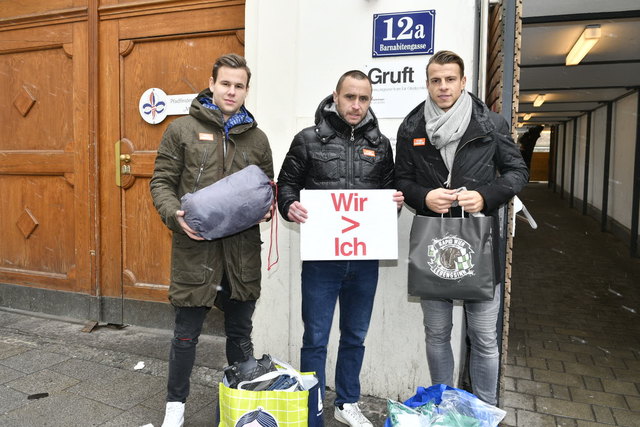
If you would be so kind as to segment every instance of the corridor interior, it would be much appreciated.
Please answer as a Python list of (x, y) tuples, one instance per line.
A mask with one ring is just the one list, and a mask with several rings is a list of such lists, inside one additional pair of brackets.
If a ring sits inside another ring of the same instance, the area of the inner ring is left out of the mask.
[(640, 426), (640, 259), (630, 256), (628, 242), (600, 230), (600, 223), (592, 217), (583, 215), (544, 183), (530, 183), (519, 196), (539, 226), (534, 230), (524, 221), (517, 219), (514, 241), (508, 352), (508, 362), (505, 368), (505, 391), (501, 397), (502, 403), (508, 414), (502, 426), (568, 426), (572, 427), (617, 426)]

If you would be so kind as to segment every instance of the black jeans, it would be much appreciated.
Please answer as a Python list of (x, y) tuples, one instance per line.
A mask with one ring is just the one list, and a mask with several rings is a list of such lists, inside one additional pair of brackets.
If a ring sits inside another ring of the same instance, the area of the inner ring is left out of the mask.
[[(172, 339), (169, 362), (167, 402), (185, 402), (189, 394), (190, 384), (190, 378), (196, 355), (196, 348), (203, 324), (210, 307), (180, 307), (174, 306), (176, 316), (175, 321), (174, 338)], [(253, 354), (253, 347), (251, 339), (252, 325), (252, 316), (255, 309), (256, 300), (238, 301), (229, 298), (230, 293), (227, 279), (223, 276), (222, 288), (217, 295), (215, 305), (224, 312), (224, 323), (226, 339), (226, 354), (228, 365), (238, 361), (244, 361)]]

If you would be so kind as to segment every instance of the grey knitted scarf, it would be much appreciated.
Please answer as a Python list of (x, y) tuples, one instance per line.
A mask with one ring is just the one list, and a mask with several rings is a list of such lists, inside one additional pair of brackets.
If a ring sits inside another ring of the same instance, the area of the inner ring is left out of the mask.
[(439, 108), (429, 95), (426, 99), (424, 111), (426, 124), (426, 131), (430, 141), (439, 151), (449, 172), (447, 180), (445, 184), (448, 189), (451, 181), (451, 171), (457, 147), (461, 139), (469, 124), (472, 110), (472, 101), (471, 96), (463, 89), (461, 95), (452, 107), (446, 112)]

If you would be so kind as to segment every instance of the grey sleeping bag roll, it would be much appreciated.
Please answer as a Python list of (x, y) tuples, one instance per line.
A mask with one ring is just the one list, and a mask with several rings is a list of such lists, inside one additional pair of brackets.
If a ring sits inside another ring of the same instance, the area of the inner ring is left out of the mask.
[(263, 171), (256, 165), (251, 165), (193, 193), (184, 194), (181, 199), (182, 209), (185, 213), (184, 218), (187, 224), (203, 238), (211, 240), (231, 235), (245, 230), (256, 224), (265, 216), (273, 202), (273, 191), (271, 181)]

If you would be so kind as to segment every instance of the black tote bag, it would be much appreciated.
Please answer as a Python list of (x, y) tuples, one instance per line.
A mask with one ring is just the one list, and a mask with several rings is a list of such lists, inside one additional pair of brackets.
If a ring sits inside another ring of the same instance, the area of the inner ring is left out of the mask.
[(408, 294), (427, 299), (433, 298), (456, 299), (468, 301), (484, 301), (493, 299), (496, 285), (494, 267), (492, 237), (492, 217), (437, 217), (415, 216), (410, 233), (410, 242), (408, 280)]

